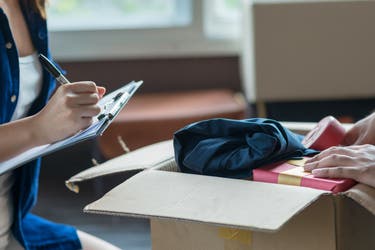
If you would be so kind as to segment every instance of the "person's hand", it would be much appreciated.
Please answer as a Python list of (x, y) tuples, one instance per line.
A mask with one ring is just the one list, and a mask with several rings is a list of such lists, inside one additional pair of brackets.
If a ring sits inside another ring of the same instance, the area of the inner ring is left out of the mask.
[(344, 139), (342, 144), (345, 145), (357, 145), (370, 144), (375, 145), (375, 111), (374, 113), (359, 121), (347, 132)]
[(309, 159), (304, 166), (305, 171), (311, 171), (315, 177), (340, 178), (350, 178), (362, 183), (366, 184), (375, 188), (375, 145), (366, 144), (364, 145), (358, 145), (343, 147), (332, 147)]
[(86, 128), (92, 124), (92, 118), (100, 113), (100, 107), (96, 104), (105, 92), (105, 88), (97, 86), (94, 82), (76, 82), (60, 86), (56, 91), (45, 107), (37, 114), (33, 118), (34, 131), (37, 135), (35, 137), (39, 144), (41, 145), (54, 142), (63, 139), (76, 133), (81, 130)]

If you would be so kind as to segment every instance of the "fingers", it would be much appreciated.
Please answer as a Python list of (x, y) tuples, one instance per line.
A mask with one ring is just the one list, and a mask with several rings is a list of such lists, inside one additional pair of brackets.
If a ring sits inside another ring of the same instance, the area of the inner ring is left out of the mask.
[(92, 106), (85, 106), (84, 108), (80, 108), (79, 114), (80, 112), (80, 117), (86, 118), (90, 118), (95, 116), (99, 114), (101, 110), (100, 107), (99, 107), (95, 105), (90, 105)]
[(77, 82), (66, 84), (61, 86), (64, 90), (68, 92), (79, 93), (98, 93), (97, 87), (95, 83), (90, 81), (80, 81), (82, 82)]
[(317, 161), (308, 163), (304, 165), (304, 166), (305, 171), (311, 171), (318, 168), (326, 168), (340, 166), (348, 166), (354, 164), (356, 158), (351, 156), (345, 155), (336, 154), (332, 154), (325, 157)]
[[(89, 106), (97, 104), (101, 97), (102, 98), (106, 91), (105, 87), (97, 86), (94, 82), (86, 81), (78, 82), (67, 84), (61, 86), (65, 92), (66, 102), (67, 106), (74, 108), (82, 106)], [(89, 108), (88, 114), (92, 113), (92, 108)], [(98, 108), (94, 108), (95, 112)]]
[(58, 88), (47, 104), (37, 115), (38, 120), (41, 125), (43, 133), (42, 134), (42, 140), (47, 143), (51, 143), (75, 134), (79, 131), (88, 127), (93, 123), (93, 117), (97, 116), (102, 111), (98, 103), (98, 102), (105, 92), (105, 88), (96, 86), (95, 82), (89, 82), (77, 82), (63, 85)]
[(350, 147), (332, 147), (328, 149), (323, 151), (319, 154), (306, 161), (306, 163), (310, 163), (322, 160), (324, 158), (331, 155), (344, 155), (354, 157), (356, 156), (356, 150), (358, 146), (354, 146)]
[(101, 86), (97, 86), (98, 94), (99, 94), (99, 98), (102, 98), (106, 92), (106, 88)]
[[(372, 185), (374, 184), (373, 178), (375, 170), (374, 159), (375, 147), (372, 145), (367, 144), (363, 145), (358, 145), (343, 147), (333, 147), (324, 151), (307, 161), (304, 167), (305, 171), (311, 171), (315, 177), (334, 178), (349, 178), (354, 180)], [(373, 173), (368, 173), (369, 171), (373, 171)]]
[(92, 120), (91, 118), (99, 114), (101, 110), (97, 104), (101, 97), (105, 94), (106, 90), (104, 87), (98, 86), (92, 81), (82, 81), (80, 82), (76, 82), (63, 85), (60, 87), (62, 96), (59, 97), (65, 100), (65, 106), (72, 111), (72, 119), (77, 119), (82, 118), (77, 122), (81, 123), (84, 117), (83, 126), (91, 125)]
[(99, 95), (95, 93), (91, 93), (93, 94), (82, 94), (76, 95), (78, 94), (72, 94), (66, 97), (67, 99), (67, 105), (71, 107), (77, 107), (83, 105), (92, 105), (96, 104), (99, 100)]
[(332, 147), (324, 151), (310, 159), (306, 161), (306, 163), (304, 166), (305, 171), (311, 171), (318, 168), (326, 168), (340, 166), (354, 166), (358, 161), (360, 157), (359, 151), (361, 151), (367, 145), (353, 145), (355, 146), (343, 147)]
[(349, 178), (353, 179), (358, 180), (359, 175), (360, 173), (359, 169), (356, 167), (351, 167), (347, 166), (345, 167), (323, 168), (319, 169), (315, 169), (311, 172), (315, 177), (330, 178)]
[(97, 93), (100, 97), (100, 98), (104, 95), (106, 91), (105, 87), (99, 86), (97, 86), (94, 82), (90, 81), (79, 81), (81, 82), (77, 82), (66, 84), (61, 86), (61, 88), (66, 89), (64, 90), (68, 92), (79, 93)]

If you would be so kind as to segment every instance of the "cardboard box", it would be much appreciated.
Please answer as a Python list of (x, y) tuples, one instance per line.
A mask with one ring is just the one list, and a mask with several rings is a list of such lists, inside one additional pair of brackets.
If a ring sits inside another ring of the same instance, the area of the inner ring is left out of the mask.
[(197, 175), (187, 174), (178, 172), (174, 160), (171, 140), (140, 149), (80, 173), (67, 181), (67, 186), (74, 189), (80, 182), (100, 176), (137, 169), (144, 169), (106, 194), (100, 199), (86, 206), (84, 212), (111, 215), (151, 218), (151, 230), (152, 246), (154, 250), (212, 250), (245, 249), (250, 250), (267, 249), (304, 249), (308, 250), (323, 249), (331, 250), (374, 249), (375, 243), (375, 189), (359, 184), (346, 192), (335, 195), (329, 192), (310, 188)]
[(375, 61), (375, 33), (372, 25), (375, 21), (375, 1), (365, 0), (245, 0), (243, 8), (243, 24), (241, 58), (241, 66), (243, 87), (249, 102), (267, 102), (347, 99), (372, 98), (375, 94), (375, 75), (372, 67), (366, 67)]

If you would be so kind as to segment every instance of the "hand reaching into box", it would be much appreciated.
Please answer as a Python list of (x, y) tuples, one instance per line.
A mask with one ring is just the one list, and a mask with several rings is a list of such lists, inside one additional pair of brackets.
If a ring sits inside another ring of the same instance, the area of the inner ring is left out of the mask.
[(324, 151), (307, 161), (304, 167), (305, 171), (311, 171), (315, 177), (342, 178), (350, 178), (362, 183), (366, 184), (375, 188), (375, 112), (369, 116), (359, 121), (346, 133), (342, 144), (347, 146), (332, 147)]
[(340, 147), (332, 147), (324, 151), (312, 158), (308, 160), (304, 166), (305, 171), (311, 171), (315, 177), (342, 178), (351, 178), (361, 183), (366, 184), (375, 188), (375, 145), (366, 144), (364, 145), (356, 145)]

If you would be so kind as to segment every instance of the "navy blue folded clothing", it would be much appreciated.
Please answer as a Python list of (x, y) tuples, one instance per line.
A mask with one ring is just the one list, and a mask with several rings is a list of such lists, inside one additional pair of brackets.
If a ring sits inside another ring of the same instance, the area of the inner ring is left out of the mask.
[(318, 151), (305, 148), (301, 143), (303, 136), (296, 134), (285, 128), (279, 122), (269, 119), (253, 118), (244, 120), (218, 119), (211, 119), (191, 124), (181, 129), (174, 134), (174, 148), (176, 161), (182, 172), (234, 178), (247, 178), (252, 176), (252, 169), (283, 160), (316, 154)]

